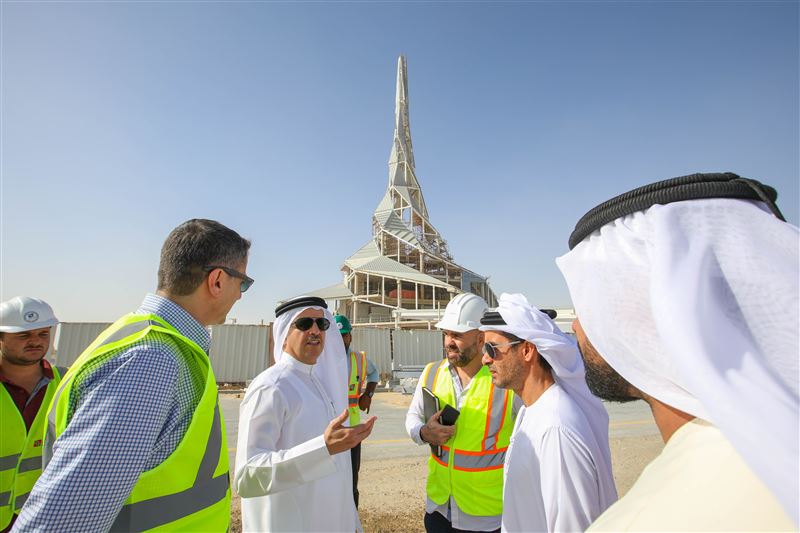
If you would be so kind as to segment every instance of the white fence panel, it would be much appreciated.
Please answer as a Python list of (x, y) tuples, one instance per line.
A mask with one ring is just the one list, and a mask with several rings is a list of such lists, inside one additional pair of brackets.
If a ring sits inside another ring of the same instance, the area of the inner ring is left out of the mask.
[(269, 348), (270, 326), (264, 325), (216, 325), (211, 328), (211, 339), (210, 358), (217, 382), (243, 382), (252, 379), (269, 366)]
[(100, 333), (111, 325), (111, 323), (70, 323), (66, 322), (60, 324), (58, 329), (57, 338), (55, 344), (56, 350), (54, 360), (57, 366), (67, 367), (73, 364), (78, 357), (97, 337)]
[(352, 338), (351, 349), (367, 352), (367, 357), (375, 364), (380, 374), (390, 374), (392, 370), (391, 357), (391, 350), (390, 329), (381, 328), (355, 327), (352, 331)]
[(406, 367), (412, 367), (423, 366), (430, 362), (441, 360), (444, 354), (443, 341), (443, 334), (439, 331), (417, 330), (393, 330), (392, 334), (395, 369), (400, 370)]

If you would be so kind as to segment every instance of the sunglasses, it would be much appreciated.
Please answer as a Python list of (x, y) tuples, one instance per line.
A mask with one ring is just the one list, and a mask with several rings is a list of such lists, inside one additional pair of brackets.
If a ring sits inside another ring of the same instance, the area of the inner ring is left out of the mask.
[(203, 267), (204, 272), (209, 273), (216, 269), (220, 269), (230, 276), (241, 280), (240, 291), (242, 293), (246, 292), (252, 285), (255, 280), (236, 270), (225, 266), (215, 265)]
[(330, 322), (327, 318), (321, 317), (319, 318), (303, 317), (296, 320), (292, 325), (302, 332), (307, 331), (313, 326), (314, 322), (320, 330), (323, 331), (327, 330), (330, 326)]
[(515, 345), (523, 342), (521, 339), (516, 341), (501, 344), (497, 344), (485, 343), (483, 346), (483, 353), (487, 355), (492, 359), (495, 359), (497, 355), (496, 348), (500, 347), (509, 346)]

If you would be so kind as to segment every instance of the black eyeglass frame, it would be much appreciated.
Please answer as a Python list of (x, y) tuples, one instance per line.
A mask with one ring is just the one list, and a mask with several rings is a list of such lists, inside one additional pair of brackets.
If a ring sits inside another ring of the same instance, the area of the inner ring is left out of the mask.
[(315, 322), (317, 326), (321, 331), (326, 331), (330, 326), (330, 320), (324, 317), (313, 318), (311, 317), (302, 317), (295, 320), (291, 325), (302, 332), (309, 331)]
[(496, 344), (488, 343), (484, 343), (482, 353), (488, 355), (491, 359), (495, 360), (497, 353), (496, 348), (500, 347), (511, 346), (519, 344), (525, 342), (524, 340), (517, 340), (506, 343)]
[(219, 265), (210, 265), (203, 268), (204, 273), (209, 273), (216, 269), (220, 269), (230, 276), (241, 280), (240, 291), (242, 293), (246, 292), (251, 287), (255, 280), (240, 272), (230, 267)]

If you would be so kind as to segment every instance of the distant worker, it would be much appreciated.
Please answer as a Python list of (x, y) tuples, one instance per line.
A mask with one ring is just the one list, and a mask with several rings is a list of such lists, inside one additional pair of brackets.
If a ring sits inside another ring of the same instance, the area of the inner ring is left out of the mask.
[(41, 474), (42, 452), (42, 441), (46, 425), (47, 407), (66, 369), (53, 367), (45, 358), (52, 344), (55, 328), (58, 322), (50, 305), (40, 299), (22, 296), (0, 303), (0, 380), (3, 384), (0, 399), (0, 528), (3, 533), (9, 531), (36, 481)]
[(755, 531), (798, 530), (800, 503), (800, 406), (798, 370), (800, 289), (799, 228), (785, 221), (775, 203), (778, 194), (772, 187), (729, 173), (690, 175), (650, 184), (601, 204), (580, 220), (569, 239), (570, 251), (556, 260), (565, 278), (578, 316), (573, 325), (586, 366), (587, 383), (594, 394), (611, 402), (646, 401), (666, 446), (646, 468), (630, 490), (591, 525), (590, 531)]
[[(335, 320), (345, 346), (345, 352), (349, 353), (348, 366), (348, 398), (349, 424), (352, 428), (360, 423), (361, 418), (360, 411), (370, 411), (371, 401), (379, 380), (379, 374), (374, 364), (366, 355), (366, 351), (349, 351), (352, 340), (352, 328), (348, 318), (343, 315), (335, 315)], [(356, 508), (359, 502), (358, 479), (361, 456), (361, 442), (351, 449), (352, 474), (353, 478), (353, 494)], [(363, 386), (366, 380), (366, 387)]]
[[(406, 431), (417, 444), (441, 445), (441, 456), (431, 453), (428, 462), (427, 495), (425, 526), (427, 533), (462, 531), (500, 531), (502, 510), (503, 463), (517, 412), (521, 403), (514, 393), (494, 386), (490, 372), (481, 362), (484, 334), (478, 329), (487, 304), (480, 296), (468, 293), (458, 295), (447, 305), (443, 318), (436, 326), (444, 332), (446, 359), (428, 364), (421, 375), (406, 417)], [(422, 387), (429, 389), (439, 400), (440, 408), (448, 405), (460, 411), (454, 426), (442, 425), (440, 421), (441, 410), (426, 420)]]
[(371, 433), (376, 417), (353, 427), (346, 426), (349, 415), (347, 407), (347, 357), (341, 336), (336, 328), (329, 329), (334, 319), (323, 299), (305, 296), (288, 300), (275, 309), (276, 320), (273, 327), (275, 364), (257, 376), (250, 385), (241, 404), (234, 485), (241, 498), (243, 532), (283, 532), (287, 531), (328, 532), (361, 532), (361, 525), (352, 495), (351, 458), (349, 451)]
[(612, 473), (608, 434), (608, 415), (600, 400), (592, 395), (586, 384), (583, 362), (575, 342), (566, 336), (547, 315), (530, 305), (523, 294), (501, 294), (497, 311), (485, 313), (481, 323), (485, 338), (483, 359), (496, 386), (513, 390), (525, 404), (518, 415), (505, 463), (502, 531), (508, 532), (547, 531), (583, 531), (618, 498)]
[(215, 220), (193, 219), (181, 224), (171, 232), (162, 246), (156, 294), (147, 294), (138, 311), (125, 315), (103, 332), (78, 358), (59, 386), (49, 412), (44, 456), (45, 468), (20, 514), (13, 532), (54, 531), (143, 531), (153, 529), (173, 531), (227, 531), (230, 519), (230, 494), (227, 443), (214, 374), (209, 361), (210, 325), (223, 323), (229, 310), (254, 281), (245, 274), (250, 242)]

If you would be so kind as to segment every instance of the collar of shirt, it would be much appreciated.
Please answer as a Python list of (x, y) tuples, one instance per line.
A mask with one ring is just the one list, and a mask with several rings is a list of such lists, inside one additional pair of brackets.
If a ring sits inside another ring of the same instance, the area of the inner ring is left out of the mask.
[(452, 380), (456, 398), (457, 408), (461, 409), (465, 397), (470, 387), (472, 380), (465, 386), (462, 386), (461, 380), (456, 369), (456, 367), (448, 362), (447, 364)]
[(309, 365), (302, 362), (298, 360), (293, 356), (287, 352), (283, 352), (285, 356), (282, 360), (289, 366), (296, 369), (300, 372), (306, 374), (311, 374), (315, 365)]
[(137, 312), (137, 314), (154, 314), (160, 317), (177, 329), (179, 333), (193, 341), (207, 353), (209, 352), (211, 338), (208, 330), (204, 327), (184, 309), (174, 302), (164, 297), (154, 294), (148, 293)]

